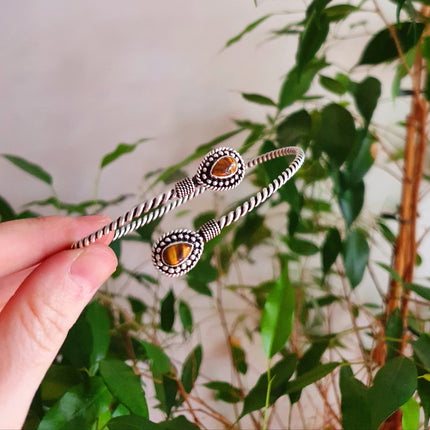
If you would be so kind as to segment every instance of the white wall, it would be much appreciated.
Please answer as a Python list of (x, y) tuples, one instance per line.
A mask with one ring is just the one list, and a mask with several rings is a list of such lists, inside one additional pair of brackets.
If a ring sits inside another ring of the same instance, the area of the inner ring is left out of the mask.
[[(155, 141), (142, 147), (136, 155), (109, 169), (102, 184), (102, 194), (106, 197), (129, 191), (133, 192), (142, 175), (150, 170), (168, 165), (190, 152), (199, 144), (232, 128), (229, 119), (254, 113), (236, 92), (259, 90), (275, 97), (281, 77), (288, 66), (288, 46), (282, 59), (278, 42), (256, 47), (260, 38), (252, 38), (240, 47), (222, 52), (223, 43), (250, 22), (265, 13), (283, 6), (281, 1), (267, 2), (257, 9), (250, 0), (206, 2), (203, 7), (201, 1), (170, 2), (136, 1), (118, 2), (113, 0), (89, 2), (80, 0), (71, 2), (61, 1), (3, 1), (0, 19), (0, 93), (2, 97), (0, 120), (1, 151), (23, 156), (44, 166), (54, 177), (58, 193), (66, 200), (78, 200), (92, 196), (92, 183), (101, 155), (113, 149), (119, 141), (132, 142), (142, 137), (156, 137)], [(1, 191), (15, 205), (43, 195), (43, 187), (18, 173), (5, 162), (0, 160), (2, 176), (10, 178), (11, 183)]]

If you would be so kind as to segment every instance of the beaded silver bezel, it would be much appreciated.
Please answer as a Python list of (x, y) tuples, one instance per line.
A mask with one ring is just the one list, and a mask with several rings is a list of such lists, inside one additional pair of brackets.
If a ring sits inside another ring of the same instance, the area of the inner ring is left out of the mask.
[[(217, 191), (229, 190), (234, 188), (240, 184), (244, 177), (246, 168), (245, 163), (238, 152), (230, 148), (224, 147), (214, 149), (207, 154), (202, 161), (197, 171), (196, 178), (198, 184), (212, 190)], [(217, 161), (225, 157), (231, 157), (237, 162), (237, 169), (235, 173), (223, 178), (224, 177), (218, 177), (212, 174), (213, 168)]]
[[(179, 229), (167, 233), (160, 237), (153, 246), (152, 251), (152, 259), (154, 267), (163, 274), (169, 277), (177, 277), (182, 276), (194, 268), (203, 253), (204, 243), (202, 236), (195, 232), (187, 229)], [(181, 243), (185, 243), (192, 246), (190, 253), (183, 262), (175, 266), (167, 264), (163, 261), (162, 254), (165, 249), (169, 246)]]

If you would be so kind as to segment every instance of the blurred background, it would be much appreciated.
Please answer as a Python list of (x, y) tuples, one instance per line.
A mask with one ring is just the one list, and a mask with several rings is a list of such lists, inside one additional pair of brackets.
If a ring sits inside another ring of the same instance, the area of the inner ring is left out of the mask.
[[(233, 128), (230, 119), (262, 114), (241, 98), (239, 92), (257, 90), (275, 97), (296, 47), (286, 43), (281, 49), (278, 42), (262, 44), (261, 34), (250, 35), (246, 42), (224, 51), (225, 42), (250, 22), (266, 13), (283, 8), (296, 2), (265, 1), (257, 9), (251, 0), (205, 2), (190, 0), (183, 2), (150, 2), (145, 0), (89, 2), (80, 0), (72, 2), (42, 1), (3, 2), (0, 20), (0, 53), (1, 67), (0, 90), (2, 97), (0, 120), (1, 151), (20, 155), (42, 166), (53, 175), (57, 192), (67, 201), (92, 197), (94, 177), (102, 156), (114, 149), (118, 142), (133, 142), (143, 137), (155, 138), (130, 157), (104, 171), (100, 192), (102, 198), (133, 191), (145, 172), (178, 162), (199, 144)], [(0, 161), (2, 176), (10, 179), (2, 194), (12, 203), (18, 205), (41, 196), (40, 184), (35, 183), (5, 161)]]

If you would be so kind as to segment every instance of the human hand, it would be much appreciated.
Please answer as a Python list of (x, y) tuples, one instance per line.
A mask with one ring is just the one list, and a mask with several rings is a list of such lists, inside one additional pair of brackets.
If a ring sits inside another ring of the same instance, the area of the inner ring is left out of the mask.
[(62, 217), (48, 217), (7, 222), (0, 224), (0, 429), (19, 429), (23, 424), (33, 397), (45, 374), (65, 339), (67, 333), (98, 288), (115, 270), (117, 262), (114, 252), (106, 245), (111, 241), (112, 235), (102, 239), (99, 243), (86, 248), (72, 250), (67, 248), (75, 241), (108, 223), (110, 219), (99, 215), (74, 219)]

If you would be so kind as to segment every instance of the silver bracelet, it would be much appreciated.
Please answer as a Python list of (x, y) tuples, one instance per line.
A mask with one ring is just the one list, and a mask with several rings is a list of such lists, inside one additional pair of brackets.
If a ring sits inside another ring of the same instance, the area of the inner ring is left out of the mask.
[(259, 164), (282, 156), (295, 155), (294, 161), (271, 183), (242, 204), (217, 220), (213, 219), (205, 223), (195, 232), (191, 230), (183, 229), (175, 230), (165, 234), (157, 240), (152, 249), (152, 260), (155, 268), (168, 277), (175, 277), (182, 276), (194, 268), (203, 253), (204, 243), (220, 234), (221, 230), (253, 210), (266, 200), (292, 177), (303, 164), (305, 157), (303, 150), (298, 147), (287, 147), (278, 149), (259, 156), (245, 164), (240, 154), (231, 148), (222, 147), (214, 149), (207, 154), (199, 166), (196, 174), (191, 178), (187, 177), (176, 183), (170, 191), (138, 205), (104, 227), (76, 242), (72, 245), (72, 249), (85, 247), (113, 231), (115, 232), (113, 240), (118, 239), (142, 226), (151, 222), (168, 212), (208, 190), (220, 191), (233, 189), (238, 186), (245, 176), (246, 170), (254, 167)]

